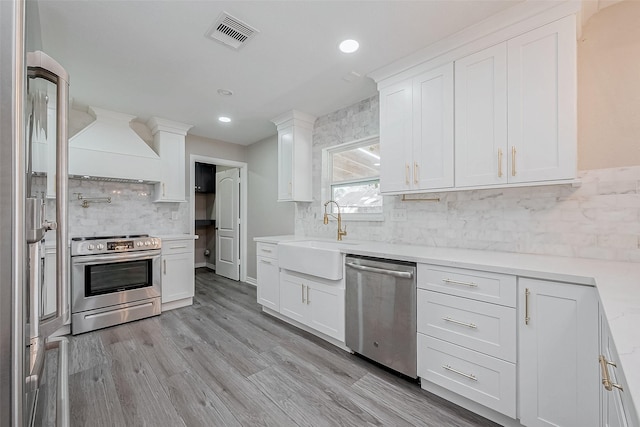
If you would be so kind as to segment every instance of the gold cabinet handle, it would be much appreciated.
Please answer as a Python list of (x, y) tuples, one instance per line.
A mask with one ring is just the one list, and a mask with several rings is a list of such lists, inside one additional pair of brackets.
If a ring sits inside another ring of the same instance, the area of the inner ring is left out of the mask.
[(530, 290), (527, 288), (525, 288), (525, 325), (528, 325), (530, 320), (529, 313), (529, 302)]
[(514, 145), (512, 148), (512, 172), (511, 170), (512, 176), (516, 176), (516, 148)]
[(305, 301), (305, 297), (304, 292), (305, 285), (303, 283), (301, 286), (301, 294), (302, 302), (304, 305)]
[(163, 274), (166, 275), (166, 260), (163, 260)]
[(478, 381), (477, 377), (476, 376), (472, 374), (468, 374), (455, 369), (448, 365), (443, 365), (442, 368), (446, 370), (462, 376), (474, 381)]
[(451, 284), (460, 285), (471, 287), (478, 287), (478, 285), (476, 283), (472, 282), (465, 282), (451, 279), (445, 278), (447, 279), (442, 279), (443, 282), (447, 284)]
[(166, 188), (165, 183), (162, 183), (163, 195), (164, 198), (166, 195)]
[(406, 163), (405, 176), (405, 181), (408, 186), (410, 184), (410, 180), (409, 176), (410, 172), (410, 167), (408, 163)]
[(417, 184), (419, 183), (419, 166), (417, 162), (414, 162), (414, 183)]
[(476, 327), (478, 326), (472, 323), (468, 323), (456, 320), (449, 317), (443, 317), (442, 319), (447, 322), (453, 323), (459, 325), (474, 329), (478, 328)]
[(270, 265), (272, 265), (272, 262), (262, 259), (261, 262), (262, 263)]
[(498, 177), (500, 178), (503, 176), (502, 167), (503, 153), (501, 148), (499, 148), (498, 151)]
[(308, 285), (306, 287), (306, 293), (307, 305), (310, 304), (310, 293), (309, 295), (310, 289)]
[(614, 362), (608, 361), (603, 355), (599, 355), (599, 362), (601, 367), (602, 379), (602, 386), (608, 391), (612, 391), (614, 387), (620, 390), (620, 391), (624, 391), (623, 386), (619, 384), (612, 383), (610, 379), (608, 368), (607, 366), (610, 365), (615, 367), (617, 366)]

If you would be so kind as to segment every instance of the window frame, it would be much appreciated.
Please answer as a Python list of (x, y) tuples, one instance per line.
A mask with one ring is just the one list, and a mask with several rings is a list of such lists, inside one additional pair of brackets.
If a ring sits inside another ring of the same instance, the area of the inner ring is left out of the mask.
[[(322, 166), (321, 189), (321, 216), (324, 212), (324, 203), (333, 198), (332, 187), (333, 183), (332, 179), (333, 175), (332, 170), (332, 155), (344, 151), (348, 151), (357, 148), (369, 146), (381, 142), (378, 134), (340, 144), (335, 145), (322, 149)], [(348, 221), (384, 221), (384, 197), (381, 193), (382, 201), (382, 212), (376, 213), (341, 213), (342, 219)], [(380, 174), (376, 178), (369, 177), (360, 179), (345, 181), (341, 181), (338, 185), (353, 183), (364, 183), (377, 180), (379, 186), (380, 180)]]

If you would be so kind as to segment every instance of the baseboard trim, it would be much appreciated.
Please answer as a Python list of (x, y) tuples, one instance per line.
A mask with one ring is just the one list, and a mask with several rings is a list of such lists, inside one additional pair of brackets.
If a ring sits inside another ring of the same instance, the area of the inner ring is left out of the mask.
[(162, 312), (175, 309), (184, 307), (189, 306), (193, 304), (193, 297), (188, 297), (190, 298), (186, 298), (162, 304)]
[(433, 383), (421, 378), (421, 387), (422, 389), (438, 396), (453, 403), (499, 424), (506, 427), (523, 427), (519, 420), (511, 418), (505, 415), (477, 403), (469, 399)]
[(199, 262), (201, 263), (196, 263), (194, 264), (194, 268), (201, 268), (206, 267), (206, 262)]
[(287, 317), (282, 315), (274, 310), (267, 308), (263, 306), (262, 309), (263, 312), (282, 321), (292, 325), (298, 328), (314, 335), (326, 341), (347, 352), (352, 353), (352, 350), (346, 346), (344, 342), (341, 342), (331, 337), (298, 322)]
[(249, 284), (253, 286), (257, 287), (257, 279), (251, 277), (247, 277), (245, 281), (245, 283)]

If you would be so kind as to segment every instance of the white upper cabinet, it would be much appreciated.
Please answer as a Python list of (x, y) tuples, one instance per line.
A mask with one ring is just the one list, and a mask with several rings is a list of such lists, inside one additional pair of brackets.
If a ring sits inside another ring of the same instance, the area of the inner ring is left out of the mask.
[(380, 95), (380, 140), (385, 142), (380, 146), (381, 158), (380, 172), (381, 178), (380, 189), (382, 193), (408, 190), (410, 187), (409, 168), (412, 152), (412, 82), (408, 80), (381, 90)]
[(450, 63), (381, 90), (380, 97), (380, 127), (381, 149), (381, 193), (394, 193), (446, 188), (453, 186), (453, 64)]
[(312, 134), (315, 117), (296, 111), (291, 111), (273, 119), (272, 122), (277, 125), (278, 135), (278, 201), (296, 201), (309, 202), (313, 200), (312, 193)]
[(154, 137), (154, 147), (161, 160), (161, 173), (160, 182), (155, 184), (155, 202), (185, 202), (185, 137), (188, 130), (191, 126), (175, 122), (169, 120), (153, 117), (148, 121), (148, 125), (151, 130)]
[(456, 186), (461, 187), (498, 184), (507, 183), (506, 162), (508, 149), (507, 138), (507, 47), (505, 42), (455, 61), (455, 154), (456, 172), (455, 176)]
[(509, 155), (510, 161), (509, 182), (525, 182), (568, 179), (576, 178), (577, 136), (576, 78), (576, 37), (575, 18), (568, 17), (518, 36), (508, 41), (508, 136), (510, 147)]
[(575, 178), (577, 173), (576, 54), (576, 16), (570, 15), (543, 22), (532, 18), (459, 45), (446, 45), (443, 41), (441, 54), (409, 68), (401, 69), (379, 81), (380, 103), (381, 192), (391, 194), (459, 189), (566, 182)]

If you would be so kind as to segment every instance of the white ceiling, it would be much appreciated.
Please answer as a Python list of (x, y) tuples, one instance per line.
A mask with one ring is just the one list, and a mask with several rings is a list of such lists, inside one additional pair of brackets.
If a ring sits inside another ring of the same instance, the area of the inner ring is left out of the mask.
[[(268, 120), (293, 108), (317, 116), (322, 116), (376, 94), (376, 84), (365, 75), (373, 71), (489, 16), (516, 4), (518, 0), (330, 1), (191, 1), (40, 0), (38, 4), (43, 50), (63, 65), (71, 75), (70, 93), (76, 106), (96, 106), (137, 116), (140, 121), (156, 116), (193, 125), (189, 133), (218, 140), (247, 145), (276, 134), (275, 126)], [(259, 30), (259, 34), (237, 51), (203, 36), (223, 10)], [(360, 50), (351, 56), (338, 51), (337, 44), (348, 37), (360, 40)], [(353, 71), (363, 76), (351, 82), (342, 79)], [(216, 93), (221, 88), (233, 91), (233, 97), (223, 97)], [(216, 121), (220, 114), (234, 119), (226, 125)]]

